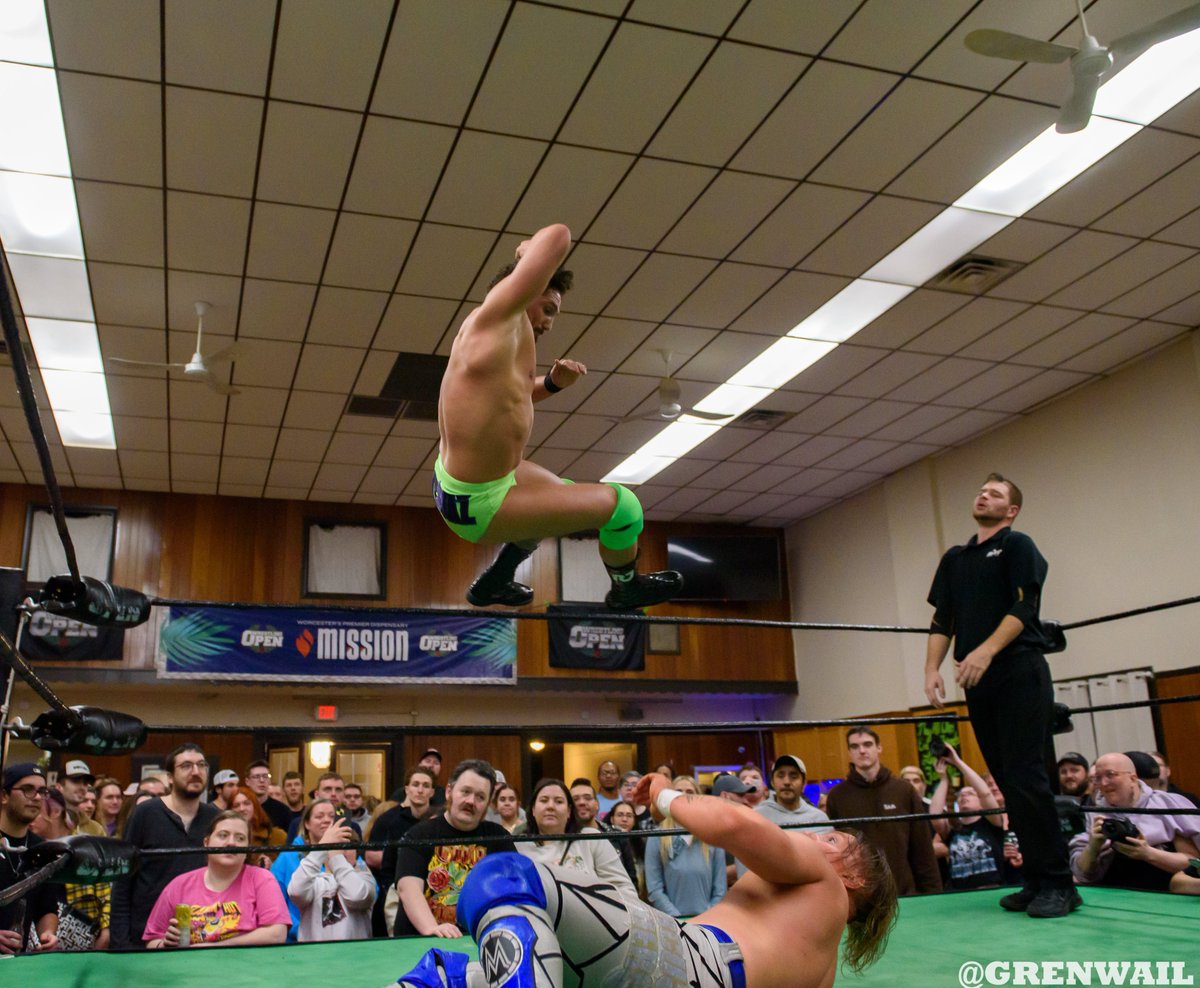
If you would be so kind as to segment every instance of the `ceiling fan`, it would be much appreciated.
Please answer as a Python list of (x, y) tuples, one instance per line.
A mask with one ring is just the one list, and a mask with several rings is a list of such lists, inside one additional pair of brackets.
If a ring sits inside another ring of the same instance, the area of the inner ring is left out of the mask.
[(1071, 92), (1061, 108), (1055, 131), (1064, 135), (1085, 129), (1091, 116), (1097, 92), (1103, 77), (1113, 65), (1115, 56), (1126, 56), (1140, 53), (1158, 43), (1200, 27), (1200, 3), (1194, 4), (1116, 39), (1107, 46), (1101, 45), (1088, 29), (1081, 0), (1076, 0), (1082, 34), (1081, 46), (1074, 48), (994, 29), (981, 29), (969, 33), (964, 40), (967, 47), (978, 54), (1021, 62), (1058, 63), (1069, 60), (1073, 80)]
[(241, 352), (241, 344), (234, 343), (206, 357), (202, 353), (203, 318), (211, 307), (210, 303), (203, 301), (196, 301), (195, 308), (198, 323), (196, 348), (191, 360), (186, 363), (165, 363), (141, 361), (115, 357), (110, 358), (111, 362), (134, 366), (181, 369), (186, 378), (203, 382), (214, 391), (223, 395), (235, 395), (241, 392), (237, 389), (216, 378), (210, 369), (214, 365), (230, 362)]
[(680, 404), (681, 388), (677, 380), (671, 376), (670, 369), (671, 352), (666, 350), (657, 350), (664, 363), (664, 375), (660, 380), (656, 395), (658, 408), (613, 420), (619, 423), (634, 421), (672, 421), (684, 414), (696, 418), (714, 421), (728, 421), (735, 417), (731, 414), (700, 411), (694, 408), (685, 408)]

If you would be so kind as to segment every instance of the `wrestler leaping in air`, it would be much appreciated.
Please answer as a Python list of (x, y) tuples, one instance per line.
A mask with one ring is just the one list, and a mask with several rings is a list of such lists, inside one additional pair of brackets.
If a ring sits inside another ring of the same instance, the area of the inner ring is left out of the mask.
[(669, 600), (682, 589), (682, 577), (673, 571), (639, 574), (635, 568), (644, 515), (635, 493), (618, 484), (571, 483), (522, 458), (533, 425), (533, 404), (569, 386), (588, 371), (577, 361), (558, 358), (545, 376), (536, 376), (535, 341), (551, 329), (574, 276), (560, 267), (571, 246), (570, 230), (559, 223), (542, 229), (516, 248), (516, 260), (499, 272), (482, 304), (466, 317), (455, 338), (439, 396), (440, 444), (433, 489), (438, 510), (454, 533), (471, 542), (504, 543), (496, 560), (471, 586), (466, 595), (471, 604), (521, 606), (532, 601), (533, 589), (514, 581), (516, 568), (532, 554), (540, 539), (599, 528), (600, 555), (613, 582), (605, 602), (612, 609), (635, 609)]

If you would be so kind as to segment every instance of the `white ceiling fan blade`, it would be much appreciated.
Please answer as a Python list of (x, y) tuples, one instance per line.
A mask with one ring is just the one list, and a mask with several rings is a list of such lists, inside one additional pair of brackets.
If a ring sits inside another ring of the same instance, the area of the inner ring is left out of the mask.
[(1129, 33), (1111, 43), (1109, 49), (1113, 54), (1124, 55), (1139, 53), (1160, 42), (1200, 28), (1200, 2), (1176, 12), (1135, 31)]
[(210, 376), (206, 381), (207, 385), (214, 391), (222, 395), (230, 396), (240, 394), (240, 390), (232, 386), (218, 380)]
[(108, 358), (110, 362), (134, 366), (174, 369), (176, 368), (181, 369), (185, 367), (185, 364), (177, 363), (166, 363), (145, 361), (114, 357)]
[(691, 408), (684, 410), (681, 414), (696, 418), (714, 421), (732, 420), (735, 416), (729, 413), (720, 413), (701, 411)]
[(203, 358), (206, 365), (210, 365), (234, 360), (245, 350), (241, 343), (235, 342)]
[(1077, 49), (994, 29), (981, 29), (968, 33), (964, 40), (966, 47), (979, 54), (1022, 62), (1057, 63), (1065, 61), (1075, 54)]
[(1086, 128), (1090, 120), (1097, 92), (1100, 85), (1100, 75), (1075, 75), (1071, 95), (1063, 106), (1055, 128), (1058, 133), (1063, 134), (1075, 133)]

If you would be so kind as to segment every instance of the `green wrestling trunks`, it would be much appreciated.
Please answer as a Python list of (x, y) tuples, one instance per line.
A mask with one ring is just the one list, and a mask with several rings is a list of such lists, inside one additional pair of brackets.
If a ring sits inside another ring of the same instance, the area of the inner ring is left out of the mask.
[(515, 485), (515, 470), (496, 480), (478, 483), (469, 483), (456, 480), (445, 470), (439, 455), (434, 464), (433, 496), (439, 512), (450, 529), (461, 538), (473, 543), (477, 542), (483, 537), (511, 487)]

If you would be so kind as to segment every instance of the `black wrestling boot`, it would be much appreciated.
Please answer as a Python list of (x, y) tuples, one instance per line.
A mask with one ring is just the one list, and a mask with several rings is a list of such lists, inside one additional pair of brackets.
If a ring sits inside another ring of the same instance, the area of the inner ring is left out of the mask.
[(622, 567), (606, 567), (612, 580), (612, 588), (605, 597), (605, 605), (612, 610), (633, 610), (668, 601), (677, 595), (683, 589), (683, 579), (680, 573), (668, 570), (643, 574), (636, 573), (636, 559)]
[(1018, 891), (1006, 895), (999, 900), (1000, 906), (1005, 910), (1024, 913), (1038, 895), (1038, 888), (1029, 886), (1025, 886)]
[(474, 606), (483, 607), (497, 604), (512, 607), (524, 606), (532, 602), (534, 593), (531, 587), (514, 581), (515, 569), (531, 556), (538, 544), (537, 540), (523, 543), (507, 543), (503, 545), (496, 559), (468, 588), (466, 599)]

